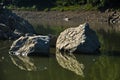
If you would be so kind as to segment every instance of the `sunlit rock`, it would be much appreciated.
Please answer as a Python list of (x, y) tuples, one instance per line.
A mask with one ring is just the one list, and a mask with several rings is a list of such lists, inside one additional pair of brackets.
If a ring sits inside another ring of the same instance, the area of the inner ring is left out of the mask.
[(69, 52), (73, 52), (77, 51), (77, 52), (92, 53), (97, 52), (100, 47), (100, 44), (97, 36), (96, 35), (96, 34), (93, 30), (89, 28), (89, 24), (87, 23), (83, 24), (82, 24), (77, 27), (73, 28), (69, 28), (60, 33), (60, 34), (57, 40), (56, 44), (56, 48), (60, 50), (63, 50)]
[(31, 36), (25, 35), (27, 36), (23, 36), (18, 39), (14, 41), (9, 51), (10, 54), (19, 55), (26, 56), (33, 55), (37, 55), (48, 56), (49, 54), (49, 48), (50, 50), (49, 44), (49, 40), (50, 40), (48, 36), (43, 36), (39, 35), (35, 36), (37, 35)]
[(56, 57), (57, 61), (61, 67), (62, 67), (69, 70), (74, 72), (76, 74), (82, 76), (84, 76), (83, 69), (84, 71), (84, 65), (80, 63), (78, 62), (80, 61), (77, 61), (76, 57), (71, 53), (72, 54), (62, 53), (58, 50), (56, 52)]
[(62, 20), (67, 21), (71, 20), (69, 19), (71, 18), (67, 18), (67, 17)]

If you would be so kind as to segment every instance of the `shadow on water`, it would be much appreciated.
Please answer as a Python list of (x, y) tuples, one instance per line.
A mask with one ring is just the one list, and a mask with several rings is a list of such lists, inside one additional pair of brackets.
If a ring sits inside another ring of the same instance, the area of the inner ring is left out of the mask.
[(85, 78), (88, 78), (85, 80), (89, 80), (88, 79), (91, 80), (119, 80), (120, 76), (119, 77), (120, 71), (119, 73), (120, 69), (118, 67), (120, 66), (120, 62), (119, 64), (120, 59), (119, 58), (115, 58), (111, 56), (112, 57), (106, 56), (102, 55), (104, 56), (99, 56), (99, 58), (93, 62), (95, 63), (88, 67), (91, 67), (86, 71), (89, 72), (85, 75), (88, 76)]
[(74, 54), (64, 53), (62, 51), (62, 53), (58, 51), (57, 53), (56, 51), (56, 57), (57, 61), (61, 67), (71, 71), (77, 75), (81, 76), (85, 76), (81, 79), (79, 80), (119, 80), (120, 76), (119, 77), (120, 72), (119, 72), (120, 70), (119, 65), (120, 67), (120, 62), (119, 64), (120, 59), (119, 57), (113, 56), (102, 55), (96, 56), (98, 55), (92, 55), (76, 54), (72, 55)]
[(119, 58), (120, 54), (120, 41), (119, 43), (120, 39), (120, 33), (118, 30), (117, 32), (113, 30), (111, 30), (107, 32), (102, 29), (101, 29), (97, 31), (96, 31), (99, 38), (99, 40), (101, 44), (101, 49), (100, 47), (101, 54), (112, 56), (118, 56)]

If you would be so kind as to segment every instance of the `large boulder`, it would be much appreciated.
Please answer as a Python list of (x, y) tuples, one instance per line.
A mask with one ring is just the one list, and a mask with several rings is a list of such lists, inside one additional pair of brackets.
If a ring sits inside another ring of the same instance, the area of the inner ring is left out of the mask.
[(26, 34), (27, 33), (31, 33), (35, 34), (35, 31), (31, 24), (28, 24), (30, 23), (26, 20), (25, 20), (14, 13), (12, 13), (12, 11), (5, 9), (0, 9), (0, 34), (5, 34), (7, 36), (1, 35), (0, 38), (1, 39), (15, 39), (20, 37), (21, 36)]
[(27, 36), (22, 36), (18, 39), (14, 41), (9, 51), (10, 54), (17, 55), (27, 56), (32, 55), (36, 55), (49, 56), (49, 52), (50, 48), (49, 45), (49, 40), (50, 40), (48, 36), (43, 36), (39, 35), (37, 36), (35, 35), (31, 36), (25, 35)]
[(73, 28), (69, 28), (60, 33), (60, 34), (57, 40), (56, 44), (56, 48), (60, 50), (71, 52), (76, 52), (91, 53), (95, 53), (100, 48), (100, 44), (97, 36), (96, 35), (96, 34), (93, 30), (89, 28), (89, 24), (87, 23), (83, 23), (85, 24), (82, 24), (77, 27)]

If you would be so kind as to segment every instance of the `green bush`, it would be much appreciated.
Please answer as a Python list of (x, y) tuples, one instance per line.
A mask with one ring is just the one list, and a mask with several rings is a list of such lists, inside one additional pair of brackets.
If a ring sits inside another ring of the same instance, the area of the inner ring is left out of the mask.
[[(116, 9), (114, 8), (120, 9), (120, 5), (119, 0), (0, 0), (0, 2), (6, 3), (5, 4), (9, 7), (7, 8), (14, 9), (12, 8), (16, 9), (16, 8), (24, 10), (42, 10), (47, 11), (48, 9), (53, 10), (58, 10), (62, 11), (67, 10), (84, 9), (87, 10), (96, 9), (96, 8), (98, 9), (103, 8), (101, 9), (111, 8)], [(82, 7), (84, 8), (81, 8)]]
[(46, 12), (49, 11), (49, 8), (47, 8), (43, 10)]

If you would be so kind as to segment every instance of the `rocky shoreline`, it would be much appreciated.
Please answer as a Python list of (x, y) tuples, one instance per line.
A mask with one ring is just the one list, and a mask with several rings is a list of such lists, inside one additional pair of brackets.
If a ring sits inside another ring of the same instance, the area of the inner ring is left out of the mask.
[[(62, 40), (61, 41), (62, 36), (61, 38), (60, 36), (60, 41), (58, 36), (56, 47), (57, 48), (61, 50), (64, 49), (71, 53), (75, 51), (89, 53), (93, 53), (100, 48), (99, 41), (94, 31), (94, 34), (92, 30), (93, 29), (89, 29), (89, 25), (88, 23), (94, 23), (99, 22), (104, 23), (108, 23), (110, 18), (115, 25), (117, 19), (118, 23), (119, 21), (119, 15), (118, 13), (117, 18), (115, 17), (114, 19), (114, 16), (116, 16), (116, 12), (111, 14), (111, 16), (104, 13), (96, 12), (94, 11), (93, 13), (92, 11), (88, 12), (69, 12), (71, 11), (63, 12), (58, 12), (54, 11), (46, 12), (40, 12), (22, 11), (12, 11), (5, 9), (0, 9), (1, 12), (0, 17), (0, 30), (1, 36), (0, 34), (0, 39), (18, 39), (14, 41), (10, 49), (10, 54), (21, 55), (19, 54), (27, 56), (30, 54), (34, 55), (33, 54), (37, 55), (37, 53), (41, 53), (45, 54), (46, 52), (48, 55), (50, 48), (50, 44), (49, 46), (50, 38), (52, 41), (52, 36), (51, 39), (49, 35), (45, 36), (36, 34), (36, 32), (31, 24), (42, 24), (42, 22), (46, 22), (50, 23), (50, 24), (59, 22), (62, 26), (63, 25), (67, 23), (71, 23), (73, 28), (69, 28), (65, 30), (65, 34), (67, 35), (61, 35), (64, 36)], [(76, 28), (72, 25), (79, 25), (80, 23), (81, 25), (78, 27)], [(77, 44), (74, 44), (74, 42), (77, 42)], [(64, 42), (65, 42), (63, 45), (61, 44)], [(91, 45), (93, 45), (92, 47), (91, 49)], [(82, 23), (84, 23), (86, 24), (81, 24)], [(60, 43), (58, 42), (63, 41)], [(91, 44), (90, 45), (90, 46), (87, 45)], [(70, 46), (69, 44), (70, 41)], [(88, 22), (86, 23), (84, 22)], [(62, 34), (61, 32), (60, 34)], [(87, 37), (88, 35), (88, 39)], [(83, 40), (82, 38), (83, 36)], [(79, 46), (79, 50), (78, 48)], [(84, 32), (85, 31), (87, 32)], [(92, 37), (94, 38), (91, 38)], [(84, 42), (86, 43), (83, 43)], [(58, 45), (60, 46), (57, 46)], [(66, 47), (68, 48), (65, 48)], [(94, 47), (96, 48), (93, 48)], [(46, 50), (43, 50), (44, 49)]]

